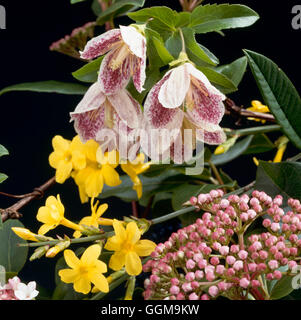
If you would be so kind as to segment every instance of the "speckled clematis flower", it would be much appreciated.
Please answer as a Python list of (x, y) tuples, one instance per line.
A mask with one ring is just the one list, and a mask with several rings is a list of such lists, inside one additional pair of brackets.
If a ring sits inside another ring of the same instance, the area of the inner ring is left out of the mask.
[[(224, 104), (225, 96), (211, 84), (204, 74), (189, 63), (185, 63), (167, 72), (163, 79), (156, 84), (149, 93), (144, 106), (144, 113), (146, 124), (146, 132), (155, 129), (166, 129), (170, 131), (178, 129), (178, 133), (165, 143), (161, 137), (161, 152), (163, 153), (167, 148), (175, 149), (177, 143), (181, 142), (184, 129), (192, 129), (192, 138), (210, 144), (220, 144), (224, 142), (226, 137), (222, 129), (219, 124), (224, 114)], [(192, 144), (192, 149), (195, 149), (195, 140)], [(154, 140), (152, 144), (159, 144)]]
[[(121, 122), (123, 125), (124, 130), (130, 131), (139, 127), (143, 116), (139, 103), (131, 97), (131, 95), (124, 89), (120, 90), (115, 94), (107, 95), (102, 92), (100, 83), (96, 82), (89, 88), (84, 97), (71, 115), (71, 121), (74, 120), (74, 124), (75, 130), (79, 135), (82, 141), (85, 142), (92, 139), (102, 144), (108, 138), (112, 140), (109, 149), (115, 149), (118, 143), (118, 132)], [(106, 129), (111, 129), (110, 135), (105, 137)], [(109, 145), (108, 141), (105, 142)]]
[(146, 60), (146, 38), (132, 26), (120, 26), (120, 28), (111, 30), (101, 35), (90, 40), (81, 54), (81, 58), (89, 60), (108, 53), (104, 58), (101, 64), (99, 75), (99, 81), (101, 85), (101, 90), (106, 94), (112, 94), (126, 87), (131, 77), (136, 88), (140, 92), (142, 92), (146, 76), (145, 74)]

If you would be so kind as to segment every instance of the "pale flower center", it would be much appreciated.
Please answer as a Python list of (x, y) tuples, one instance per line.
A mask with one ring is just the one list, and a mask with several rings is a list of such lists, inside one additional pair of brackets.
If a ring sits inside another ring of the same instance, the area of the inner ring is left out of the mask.
[(130, 55), (131, 55), (131, 52), (127, 45), (124, 43), (122, 43), (122, 45), (116, 49), (115, 54), (114, 52), (114, 57), (111, 62), (110, 65), (111, 69), (114, 71), (120, 67), (126, 58)]

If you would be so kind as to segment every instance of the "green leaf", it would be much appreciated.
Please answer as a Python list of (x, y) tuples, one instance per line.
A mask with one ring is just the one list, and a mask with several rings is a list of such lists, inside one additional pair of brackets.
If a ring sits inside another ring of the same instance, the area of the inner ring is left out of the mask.
[(2, 219), (0, 214), (0, 230), (4, 229), (3, 228), (3, 224)]
[(96, 16), (99, 16), (101, 14), (102, 10), (98, 0), (93, 0), (91, 7), (92, 10)]
[[(203, 47), (196, 42), (195, 36), (195, 32), (190, 28), (183, 28), (182, 30), (184, 38), (186, 48), (188, 52), (189, 57), (193, 60), (193, 57), (198, 57), (196, 58), (200, 59), (210, 65), (216, 66), (217, 65), (216, 61), (217, 59), (213, 54), (208, 52), (209, 50)], [(192, 61), (196, 63), (198, 62), (196, 61)]]
[(97, 19), (97, 24), (101, 25), (117, 16), (119, 16), (125, 13), (138, 7), (143, 7), (145, 2), (145, 0), (118, 0), (120, 1), (116, 1), (106, 10), (101, 12)]
[(9, 155), (9, 151), (2, 145), (0, 145), (0, 157), (7, 155)]
[(6, 174), (0, 173), (0, 184), (4, 182), (8, 177)]
[(192, 27), (197, 33), (205, 33), (215, 31), (219, 31), (224, 29), (235, 28), (240, 28), (249, 26), (255, 23), (259, 18), (258, 14), (247, 6), (234, 4), (233, 5), (225, 4), (218, 5), (216, 4), (202, 6), (199, 6), (192, 12), (191, 17), (191, 21), (188, 27)]
[(254, 136), (249, 136), (238, 142), (231, 148), (225, 153), (220, 155), (212, 155), (211, 161), (216, 165), (222, 165), (231, 161), (239, 157), (240, 156), (247, 150), (251, 143)]
[(182, 50), (182, 42), (181, 37), (179, 31), (175, 32), (166, 40), (165, 45), (166, 49), (170, 52), (175, 59), (177, 59), (178, 58), (180, 53)]
[(292, 162), (272, 163), (261, 161), (257, 169), (256, 182), (256, 189), (264, 191), (268, 193), (272, 197), (278, 194), (283, 195), (286, 199), (291, 198), (301, 199), (301, 164)]
[(83, 82), (94, 83), (96, 82), (98, 77), (98, 73), (103, 57), (101, 57), (85, 65), (71, 74), (76, 79)]
[(208, 67), (204, 67), (198, 66), (198, 69), (205, 74), (209, 81), (217, 86), (219, 86), (219, 89), (225, 93), (228, 92), (232, 92), (237, 91), (237, 88), (230, 79), (229, 79), (223, 74), (218, 72), (213, 69)]
[(71, 4), (74, 4), (85, 1), (87, 0), (70, 0)]
[(189, 12), (181, 12), (177, 14), (177, 18), (176, 20), (175, 27), (179, 28), (180, 27), (184, 27), (189, 25), (191, 17), (191, 13)]
[(137, 22), (146, 22), (150, 19), (156, 20), (158, 21), (167, 28), (168, 28), (173, 31), (176, 31), (175, 27), (177, 23), (178, 22), (179, 22), (181, 18), (178, 18), (178, 13), (175, 11), (165, 6), (153, 6), (155, 7), (147, 8), (128, 14), (129, 17)]
[(248, 59), (252, 72), (263, 97), (266, 105), (268, 105), (271, 112), (274, 116), (288, 138), (301, 150), (301, 118), (298, 116), (301, 112), (301, 99), (296, 89), (284, 72), (272, 61), (266, 57), (260, 54), (247, 50), (243, 51)]
[(3, 228), (0, 231), (0, 264), (5, 268), (6, 272), (18, 273), (23, 267), (26, 262), (28, 253), (28, 247), (20, 247), (16, 244), (26, 244), (27, 242), (16, 235), (11, 229), (13, 227), (19, 227), (24, 228), (24, 225), (20, 221), (16, 220), (8, 220), (3, 224)]
[(245, 155), (262, 153), (270, 151), (276, 148), (275, 144), (273, 144), (269, 138), (264, 134), (258, 134), (256, 135), (255, 135), (251, 143), (248, 148), (244, 153)]
[(220, 73), (224, 74), (227, 78), (231, 80), (233, 84), (234, 84), (237, 88), (240, 83), (241, 82), (246, 71), (247, 65), (247, 57), (243, 57), (236, 60), (230, 64), (219, 66), (219, 67), (215, 69)]
[(282, 298), (287, 296), (294, 290), (292, 286), (292, 276), (283, 276), (274, 286), (270, 294), (271, 301), (272, 300), (278, 300)]
[(87, 91), (87, 87), (83, 85), (75, 83), (67, 83), (56, 81), (45, 81), (41, 82), (31, 82), (13, 85), (5, 88), (0, 91), (0, 95), (1, 95), (8, 92), (17, 91), (30, 91), (34, 92), (55, 93), (73, 95), (83, 95)]

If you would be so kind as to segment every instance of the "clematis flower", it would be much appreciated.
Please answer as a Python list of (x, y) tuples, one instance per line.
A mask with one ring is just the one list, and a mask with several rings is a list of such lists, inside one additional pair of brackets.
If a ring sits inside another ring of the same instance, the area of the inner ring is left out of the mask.
[(62, 281), (66, 283), (73, 283), (74, 290), (84, 294), (88, 294), (91, 290), (91, 282), (95, 285), (97, 289), (105, 293), (109, 292), (108, 280), (104, 277), (103, 273), (107, 273), (107, 268), (106, 264), (98, 259), (101, 253), (101, 248), (97, 243), (87, 248), (79, 260), (72, 250), (64, 250), (64, 257), (67, 264), (71, 269), (64, 269), (59, 271), (59, 275)]
[(83, 142), (93, 139), (103, 146), (104, 150), (111, 151), (118, 148), (120, 135), (123, 136), (133, 130), (137, 129), (141, 125), (143, 116), (139, 103), (131, 97), (131, 96), (125, 89), (121, 89), (113, 95), (107, 95), (102, 92), (101, 85), (97, 82), (90, 87), (82, 100), (71, 114), (71, 121), (74, 121), (75, 131), (79, 134), (80, 138)]
[(98, 196), (102, 191), (104, 184), (113, 187), (118, 186), (121, 182), (119, 175), (115, 169), (118, 165), (118, 154), (116, 151), (106, 152), (103, 154), (101, 149), (96, 141), (90, 140), (85, 145), (86, 147), (87, 165), (85, 169), (77, 171), (73, 173), (73, 177), (75, 181), (79, 188), (80, 197), (82, 202), (87, 202), (89, 197), (93, 198)]
[(146, 38), (132, 26), (120, 26), (120, 29), (114, 29), (90, 40), (81, 54), (81, 58), (90, 60), (109, 52), (102, 61), (99, 73), (99, 80), (102, 92), (106, 94), (113, 94), (126, 87), (131, 77), (133, 78), (133, 82), (138, 92), (142, 92), (144, 83), (146, 78), (145, 70), (146, 64)]
[(151, 164), (150, 162), (146, 163), (144, 162), (145, 160), (145, 155), (142, 153), (138, 155), (138, 157), (132, 162), (129, 161), (125, 164), (121, 164), (121, 167), (124, 172), (130, 177), (134, 185), (133, 184), (133, 188), (137, 193), (138, 198), (139, 200), (142, 196), (142, 187), (143, 189), (142, 183), (138, 176), (140, 174), (148, 170)]
[(57, 197), (51, 196), (47, 198), (45, 206), (39, 208), (37, 216), (37, 220), (43, 223), (38, 232), (39, 235), (44, 235), (50, 230), (54, 229), (59, 225), (63, 225), (69, 228), (81, 231), (84, 228), (66, 219), (64, 216), (65, 209), (58, 194)]
[(67, 140), (60, 136), (55, 136), (52, 141), (54, 152), (51, 153), (49, 157), (49, 162), (52, 167), (56, 169), (56, 181), (59, 183), (64, 183), (70, 176), (73, 169), (78, 170), (83, 169), (86, 165), (86, 160), (85, 155), (83, 149), (83, 145), (80, 140), (79, 136), (74, 137), (72, 141)]
[(29, 281), (28, 285), (21, 283), (18, 284), (16, 289), (14, 292), (15, 295), (18, 300), (33, 300), (39, 293), (40, 292), (36, 290), (36, 282), (34, 281), (30, 282)]
[[(94, 198), (92, 198), (91, 201), (91, 212), (92, 212), (91, 216), (84, 217), (79, 223), (81, 225), (92, 226), (98, 228), (99, 223), (100, 224), (110, 225), (114, 224), (112, 219), (108, 219), (102, 218), (101, 217), (108, 208), (108, 204), (103, 204), (98, 207), (99, 201), (97, 201), (94, 205)], [(81, 232), (79, 231), (75, 231), (73, 235), (75, 238), (79, 238), (81, 236)]]
[[(177, 144), (182, 143), (182, 137), (185, 129), (190, 129), (192, 132), (192, 137), (208, 144), (220, 144), (224, 142), (226, 137), (222, 129), (219, 124), (224, 114), (224, 104), (225, 96), (211, 84), (204, 74), (198, 70), (190, 63), (186, 63), (169, 71), (150, 91), (144, 105), (144, 113), (146, 124), (146, 131), (150, 132), (153, 129), (177, 130), (175, 135), (170, 139), (161, 139), (161, 142), (156, 141), (152, 141), (152, 145), (160, 145), (162, 155), (168, 148), (177, 149)], [(195, 143), (192, 143), (192, 149), (195, 149)], [(149, 155), (149, 150), (143, 150)]]
[(110, 259), (109, 267), (115, 271), (119, 271), (121, 269), (125, 266), (126, 271), (130, 276), (139, 275), (142, 271), (142, 265), (140, 257), (148, 256), (155, 250), (156, 244), (149, 240), (140, 240), (141, 232), (138, 228), (136, 222), (131, 222), (127, 225), (125, 229), (121, 221), (114, 220), (113, 227), (115, 232), (115, 236), (109, 238), (105, 246), (105, 249), (115, 252)]

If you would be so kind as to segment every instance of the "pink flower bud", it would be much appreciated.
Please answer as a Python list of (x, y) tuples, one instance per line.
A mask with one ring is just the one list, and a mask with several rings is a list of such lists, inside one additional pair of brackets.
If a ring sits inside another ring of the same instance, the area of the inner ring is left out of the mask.
[(188, 292), (192, 291), (192, 289), (191, 284), (186, 282), (186, 284), (185, 282), (182, 286), (183, 291), (187, 293)]
[(297, 266), (297, 263), (294, 261), (289, 261), (288, 264), (289, 269), (292, 270)]
[(230, 250), (230, 252), (235, 254), (239, 252), (240, 249), (238, 245), (231, 245)]
[(244, 212), (240, 215), (240, 219), (244, 222), (247, 222), (249, 218), (248, 214), (245, 212)]
[(239, 283), (241, 285), (239, 286), (246, 289), (247, 287), (248, 289), (248, 287), (250, 283), (250, 281), (246, 278), (242, 278)]
[(170, 293), (174, 295), (176, 295), (180, 292), (180, 288), (177, 286), (172, 286), (170, 289)]
[(225, 270), (225, 267), (222, 265), (217, 265), (216, 268), (216, 273), (220, 275), (223, 275)]
[(263, 225), (265, 228), (269, 228), (271, 225), (272, 224), (270, 220), (268, 219), (264, 219), (263, 224)]
[(227, 256), (226, 260), (227, 264), (232, 265), (236, 262), (236, 258), (233, 256)]
[(188, 272), (185, 277), (186, 280), (191, 282), (192, 281), (195, 279), (195, 274), (192, 272)]
[(175, 286), (179, 285), (180, 281), (176, 278), (172, 278), (171, 280), (171, 284)]
[(196, 197), (191, 197), (190, 200), (191, 205), (195, 206), (197, 204), (198, 200)]
[(219, 262), (220, 262), (218, 257), (213, 257), (210, 259), (210, 263), (215, 266), (219, 264)]
[(210, 300), (209, 296), (207, 294), (203, 294), (201, 297), (201, 300)]
[(282, 274), (279, 270), (275, 270), (273, 273), (273, 277), (278, 280), (280, 280), (282, 278)]
[(228, 255), (229, 251), (229, 247), (227, 246), (222, 246), (219, 251), (221, 255), (225, 256)]
[(249, 271), (252, 272), (256, 272), (257, 268), (257, 264), (255, 263), (249, 263), (248, 266)]
[(260, 281), (256, 280), (252, 280), (251, 282), (251, 286), (254, 288), (260, 287), (261, 285)]
[(243, 261), (239, 260), (238, 260), (234, 263), (233, 268), (237, 271), (239, 271), (243, 269)]
[(259, 252), (260, 259), (265, 260), (267, 259), (268, 255), (268, 253), (266, 251), (262, 250)]
[(271, 230), (274, 232), (278, 232), (280, 229), (280, 224), (278, 223), (272, 223), (271, 226)]
[(247, 259), (248, 255), (248, 252), (244, 250), (242, 250), (238, 253), (238, 257), (242, 260), (243, 260)]
[(273, 270), (279, 268), (279, 264), (277, 260), (271, 260), (268, 262), (268, 266), (271, 267), (269, 268)]
[(185, 300), (185, 295), (183, 293), (179, 293), (176, 297), (176, 300)]
[(204, 272), (200, 270), (197, 270), (195, 273), (195, 275), (196, 279), (200, 280), (204, 278)]
[(189, 269), (194, 269), (196, 264), (195, 261), (194, 261), (191, 259), (189, 259), (186, 263), (186, 268)]
[(219, 291), (218, 287), (216, 286), (210, 286), (208, 291), (209, 293), (212, 297), (216, 297), (218, 295)]
[(189, 300), (199, 300), (199, 296), (195, 293), (191, 293), (189, 296)]

